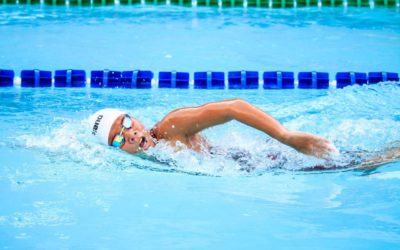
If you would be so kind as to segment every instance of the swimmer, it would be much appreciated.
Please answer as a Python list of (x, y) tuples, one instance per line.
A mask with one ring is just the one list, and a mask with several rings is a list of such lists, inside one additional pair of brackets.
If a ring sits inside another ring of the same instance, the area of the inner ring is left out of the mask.
[(319, 158), (328, 159), (333, 155), (337, 154), (337, 150), (331, 142), (322, 137), (308, 133), (297, 131), (291, 131), (286, 128), (275, 119), (267, 113), (245, 101), (241, 99), (233, 99), (207, 103), (197, 107), (181, 108), (173, 111), (168, 114), (151, 129), (146, 129), (142, 123), (134, 117), (121, 110), (115, 109), (103, 109), (98, 111), (90, 117), (90, 127), (91, 133), (100, 143), (118, 148), (131, 154), (141, 153), (156, 145), (161, 140), (165, 141), (173, 147), (177, 147), (180, 143), (197, 152), (201, 152), (212, 148), (200, 132), (208, 128), (235, 120), (261, 131), (282, 143), (291, 147), (301, 153)]

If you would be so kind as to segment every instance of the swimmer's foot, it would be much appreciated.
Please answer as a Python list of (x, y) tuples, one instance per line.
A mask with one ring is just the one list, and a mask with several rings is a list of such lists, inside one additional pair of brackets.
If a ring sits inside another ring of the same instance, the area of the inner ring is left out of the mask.
[(339, 154), (339, 153), (335, 146), (328, 140), (322, 137), (302, 132), (297, 132), (289, 131), (284, 143), (292, 147), (298, 151), (304, 154), (314, 156), (318, 158), (326, 159), (330, 159), (335, 156)]

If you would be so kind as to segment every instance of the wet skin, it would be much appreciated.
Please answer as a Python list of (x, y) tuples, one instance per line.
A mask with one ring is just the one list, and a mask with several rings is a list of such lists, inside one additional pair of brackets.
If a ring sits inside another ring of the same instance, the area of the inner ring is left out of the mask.
[[(134, 154), (134, 153), (144, 151), (151, 147), (155, 146), (155, 143), (148, 130), (146, 130), (143, 124), (133, 117), (131, 117), (132, 124), (130, 129), (124, 129), (122, 134), (125, 140), (123, 144), (119, 147), (125, 151)], [(121, 115), (116, 119), (111, 128), (108, 140), (108, 144), (111, 145), (114, 139), (120, 132), (122, 128), (122, 124), (125, 117), (125, 114)]]
[[(131, 116), (130, 115), (132, 123), (131, 128), (125, 129), (122, 134), (126, 141), (120, 146), (120, 149), (132, 154), (145, 151), (150, 148), (155, 146), (157, 141), (162, 139), (168, 141), (172, 146), (176, 146), (178, 141), (189, 148), (198, 152), (209, 148), (209, 144), (205, 138), (199, 134), (188, 136), (180, 136), (180, 134), (165, 128), (169, 124), (164, 118), (163, 122), (159, 122), (153, 129), (153, 134), (156, 138), (152, 138), (150, 131), (146, 129), (144, 125), (138, 120)], [(108, 144), (111, 145), (113, 140), (120, 132), (122, 128), (122, 125), (125, 114), (119, 116), (113, 124), (108, 139)], [(178, 125), (171, 125), (171, 129), (178, 131), (180, 126)]]
[[(125, 151), (133, 154), (144, 151), (155, 146), (157, 140), (164, 140), (174, 146), (179, 142), (185, 145), (190, 149), (197, 151), (207, 150), (209, 146), (205, 138), (199, 134), (202, 130), (234, 120), (240, 122), (263, 132), (275, 139), (291, 147), (304, 154), (310, 155), (321, 158), (328, 158), (332, 153), (336, 153), (335, 147), (325, 138), (308, 133), (287, 130), (286, 128), (270, 115), (247, 102), (241, 99), (233, 99), (223, 101), (207, 103), (197, 107), (183, 108), (172, 111), (153, 127), (152, 131), (155, 138), (151, 136), (150, 130), (146, 130), (143, 124), (132, 116), (132, 127), (123, 131), (125, 141), (120, 148)], [(110, 146), (116, 135), (120, 133), (122, 126), (124, 115), (120, 115), (116, 120), (111, 128), (108, 140)]]

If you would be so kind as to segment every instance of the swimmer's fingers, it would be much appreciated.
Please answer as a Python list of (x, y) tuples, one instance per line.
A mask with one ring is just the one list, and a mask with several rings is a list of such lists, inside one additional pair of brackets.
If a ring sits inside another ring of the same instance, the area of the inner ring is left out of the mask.
[(314, 147), (314, 153), (313, 155), (319, 158), (325, 159), (328, 160), (332, 159), (336, 157), (340, 154), (336, 147), (335, 147), (333, 143), (326, 139), (321, 137), (319, 137), (319, 141), (317, 147)]
[(333, 155), (337, 155), (338, 151), (334, 145), (330, 141), (325, 138), (311, 134), (302, 132), (291, 131), (285, 143), (300, 152), (304, 154), (314, 156), (319, 158), (328, 159), (332, 158)]
[(326, 140), (326, 141), (322, 147), (322, 149), (320, 152), (319, 158), (325, 159), (326, 160), (330, 160), (334, 158), (339, 156), (340, 154), (336, 147), (330, 141)]

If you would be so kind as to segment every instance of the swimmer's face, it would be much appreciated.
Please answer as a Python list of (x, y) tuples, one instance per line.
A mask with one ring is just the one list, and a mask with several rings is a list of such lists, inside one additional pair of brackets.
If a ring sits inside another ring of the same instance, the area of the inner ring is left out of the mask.
[[(124, 129), (122, 134), (124, 138), (124, 142), (119, 148), (129, 153), (133, 154), (145, 151), (149, 148), (156, 146), (149, 132), (145, 129), (144, 125), (134, 118), (130, 117), (132, 124), (130, 129)], [(123, 121), (126, 115), (120, 115), (115, 121), (112, 126), (109, 135), (108, 140), (108, 144), (111, 145), (114, 139), (121, 132)]]

